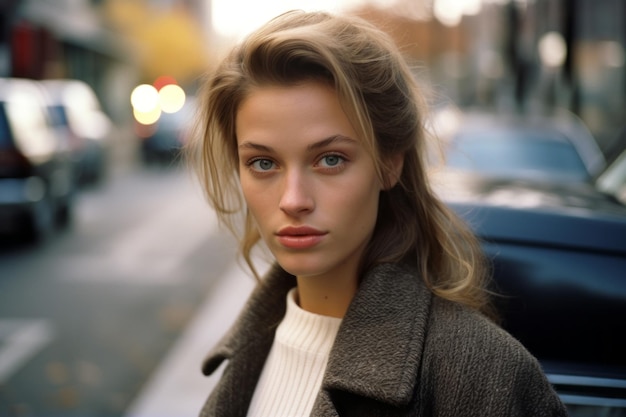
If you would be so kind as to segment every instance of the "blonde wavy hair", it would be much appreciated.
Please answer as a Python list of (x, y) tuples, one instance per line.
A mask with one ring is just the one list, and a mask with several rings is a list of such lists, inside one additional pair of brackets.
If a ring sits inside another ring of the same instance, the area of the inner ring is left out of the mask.
[(292, 11), (279, 16), (251, 34), (230, 52), (203, 83), (196, 136), (186, 150), (209, 201), (221, 221), (239, 238), (241, 255), (258, 278), (250, 253), (260, 239), (256, 225), (247, 210), (239, 187), (237, 143), (235, 121), (239, 105), (253, 88), (265, 85), (292, 85), (306, 81), (326, 82), (334, 88), (346, 113), (374, 161), (381, 181), (386, 181), (393, 171), (393, 155), (404, 154), (403, 168), (397, 186), (381, 192), (377, 225), (362, 260), (361, 273), (382, 262), (408, 262), (417, 266), (427, 286), (438, 296), (464, 304), (494, 317), (487, 289), (487, 268), (477, 239), (462, 220), (437, 198), (430, 186), (427, 174), (427, 155), (423, 97), (407, 63), (389, 36), (360, 18), (317, 12)]

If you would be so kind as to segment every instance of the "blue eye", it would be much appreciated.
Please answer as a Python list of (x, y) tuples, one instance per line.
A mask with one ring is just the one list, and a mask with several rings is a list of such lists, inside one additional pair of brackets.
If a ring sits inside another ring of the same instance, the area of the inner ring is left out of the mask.
[(274, 162), (268, 159), (258, 159), (251, 162), (250, 165), (253, 169), (260, 171), (266, 171), (270, 170), (274, 168)]
[(338, 155), (326, 155), (320, 160), (320, 164), (326, 167), (335, 167), (341, 164), (344, 160), (344, 158)]

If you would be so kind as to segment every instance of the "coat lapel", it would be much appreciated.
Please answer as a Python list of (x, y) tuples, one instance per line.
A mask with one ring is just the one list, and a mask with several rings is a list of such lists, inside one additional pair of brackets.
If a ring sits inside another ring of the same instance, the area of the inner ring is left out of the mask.
[[(367, 404), (369, 415), (394, 415), (382, 409), (396, 410), (407, 406), (416, 395), (426, 328), (432, 297), (413, 269), (392, 264), (383, 264), (374, 268), (363, 280), (341, 326), (331, 353), (323, 384), (323, 391), (312, 415), (328, 415), (328, 399), (335, 405), (335, 415), (356, 415), (354, 404)], [(376, 413), (371, 407), (382, 406)]]

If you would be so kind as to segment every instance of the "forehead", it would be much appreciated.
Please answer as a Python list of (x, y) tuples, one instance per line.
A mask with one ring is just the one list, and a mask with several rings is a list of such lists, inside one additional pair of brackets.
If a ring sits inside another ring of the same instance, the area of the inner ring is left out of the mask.
[(308, 81), (294, 85), (273, 85), (254, 87), (240, 104), (236, 116), (235, 125), (238, 144), (244, 141), (266, 141), (279, 142), (299, 140), (316, 140), (335, 135), (345, 136), (358, 140), (356, 133), (341, 104), (338, 96), (334, 89), (321, 82), (313, 81)]
[[(250, 87), (245, 96), (241, 101), (237, 110), (237, 117), (248, 108), (253, 107), (257, 114), (260, 110), (277, 111), (285, 111), (291, 108), (295, 111), (304, 109), (304, 106), (309, 106), (313, 110), (315, 105), (324, 102), (326, 108), (330, 102), (334, 105), (339, 103), (339, 98), (335, 90), (327, 84), (320, 81), (311, 80), (292, 84), (277, 84), (257, 85)], [(272, 106), (267, 107), (271, 102)]]

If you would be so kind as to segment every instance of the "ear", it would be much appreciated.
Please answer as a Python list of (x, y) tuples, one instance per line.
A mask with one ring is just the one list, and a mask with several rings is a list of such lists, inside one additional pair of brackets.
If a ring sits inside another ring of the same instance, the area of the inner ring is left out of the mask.
[(397, 153), (390, 156), (386, 164), (386, 174), (385, 183), (383, 187), (384, 190), (389, 190), (395, 186), (398, 182), (400, 178), (402, 172), (404, 161), (404, 153)]

